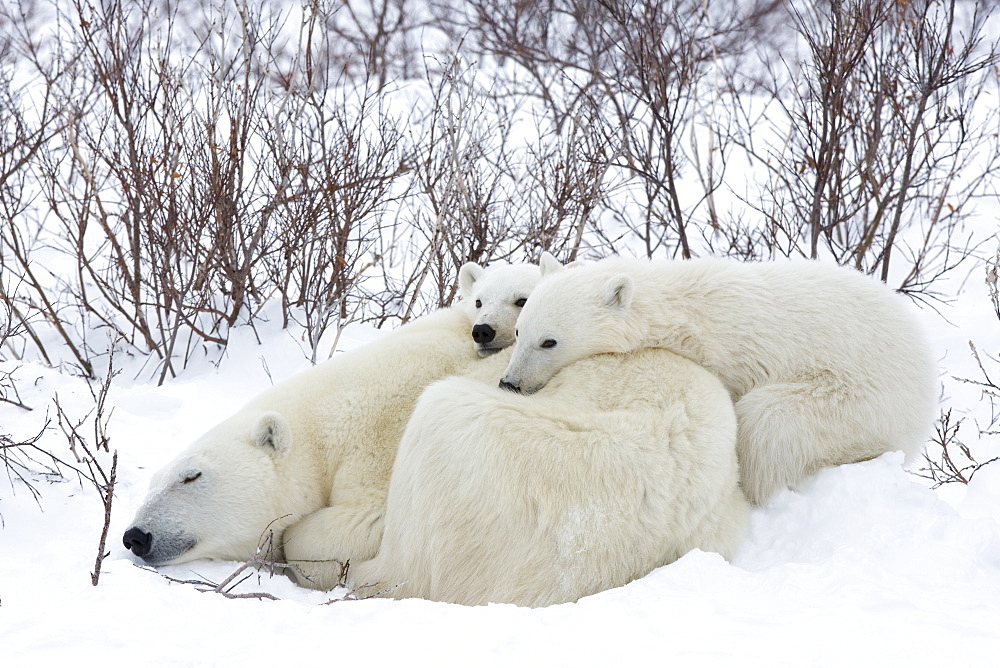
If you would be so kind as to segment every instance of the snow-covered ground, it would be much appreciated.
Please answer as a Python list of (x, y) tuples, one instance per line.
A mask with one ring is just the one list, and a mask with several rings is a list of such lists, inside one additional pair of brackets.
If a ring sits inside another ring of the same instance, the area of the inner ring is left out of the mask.
[[(120, 540), (143, 496), (150, 476), (196, 437), (263, 389), (309, 366), (301, 330), (280, 330), (274, 308), (271, 320), (233, 330), (221, 360), (195, 360), (177, 379), (157, 388), (151, 362), (120, 354), (108, 405), (110, 444), (120, 457), (107, 556), (96, 588), (90, 582), (105, 510), (92, 485), (73, 476), (30, 475), (41, 501), (12, 476), (0, 475), (0, 667), (122, 665), (154, 666), (344, 664), (367, 666), (392, 664), (570, 666), (619, 664), (703, 666), (1000, 666), (1000, 461), (980, 469), (968, 487), (954, 483), (932, 490), (929, 482), (903, 469), (900, 455), (824, 471), (793, 491), (784, 492), (754, 512), (745, 543), (731, 564), (713, 554), (695, 552), (631, 584), (571, 603), (536, 610), (503, 605), (467, 607), (416, 600), (330, 601), (331, 595), (299, 588), (283, 576), (254, 573), (236, 592), (267, 592), (280, 600), (231, 599), (162, 577), (221, 582), (240, 564), (204, 561), (154, 570), (142, 568)], [(924, 322), (933, 336), (942, 376), (942, 404), (965, 420), (959, 435), (981, 461), (1000, 456), (1000, 436), (980, 437), (975, 421), (988, 425), (991, 410), (977, 387), (952, 379), (980, 377), (968, 341), (993, 358), (1000, 356), (1000, 328), (983, 281), (984, 267), (970, 260), (941, 291), (954, 302), (923, 309)], [(26, 440), (52, 421), (38, 445), (64, 459), (73, 458), (55, 422), (54, 395), (71, 418), (83, 419), (95, 402), (82, 379), (31, 361), (0, 361), (0, 372), (12, 372), (21, 399), (33, 412), (0, 402), (0, 433)], [(382, 333), (364, 326), (350, 326), (335, 344), (342, 350), (364, 345)], [(996, 213), (977, 218), (983, 253), (996, 252)], [(43, 243), (32, 257), (59, 276), (63, 255)], [(985, 359), (990, 370), (1000, 377), (1000, 364)], [(102, 332), (96, 329), (87, 340), (95, 347)]]
[[(258, 326), (262, 346), (251, 331), (237, 330), (220, 365), (203, 362), (162, 388), (147, 380), (140, 360), (123, 358), (108, 401), (114, 408), (109, 430), (120, 460), (107, 557), (97, 588), (89, 583), (104, 512), (94, 488), (73, 478), (35, 483), (42, 493), (40, 507), (22, 484), (0, 480), (0, 663), (6, 666), (81, 665), (292, 665), (303, 660), (371, 665), (424, 661), (440, 665), (597, 665), (626, 662), (758, 666), (927, 665), (996, 665), (1000, 658), (1000, 463), (983, 468), (968, 487), (949, 484), (937, 490), (902, 468), (900, 455), (824, 471), (754, 512), (747, 539), (732, 564), (709, 553), (693, 553), (626, 586), (571, 603), (535, 610), (500, 604), (474, 608), (416, 600), (343, 601), (325, 605), (330, 595), (298, 588), (282, 576), (255, 574), (236, 591), (271, 593), (281, 600), (229, 599), (169, 581), (156, 572), (141, 568), (121, 544), (121, 536), (143, 496), (150, 475), (196, 436), (268, 385), (308, 366), (299, 342), (290, 333)], [(970, 338), (993, 356), (1000, 348), (1000, 325), (992, 314), (980, 270), (973, 271), (955, 305), (924, 315), (947, 375), (976, 375), (967, 342)], [(68, 415), (82, 417), (94, 403), (83, 380), (26, 362), (15, 373), (22, 399), (34, 412), (0, 405), (2, 431), (24, 438), (38, 431), (55, 392)], [(224, 580), (239, 564), (204, 561), (160, 569), (177, 579)], [(977, 390), (948, 381), (946, 401), (981, 413)], [(378, 337), (376, 330), (352, 326), (337, 343), (343, 350)], [(64, 437), (52, 428), (41, 445), (69, 458)], [(969, 428), (963, 437), (984, 459), (997, 455), (995, 443), (977, 442)]]

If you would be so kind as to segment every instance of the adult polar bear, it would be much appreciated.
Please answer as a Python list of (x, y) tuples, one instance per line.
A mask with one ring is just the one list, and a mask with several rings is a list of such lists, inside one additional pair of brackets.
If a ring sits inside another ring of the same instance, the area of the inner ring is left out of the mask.
[(564, 602), (626, 583), (697, 548), (731, 555), (744, 531), (749, 506), (740, 488), (735, 450), (736, 426), (732, 402), (722, 384), (704, 369), (666, 350), (643, 350), (627, 355), (598, 355), (567, 366), (533, 398), (502, 391), (496, 385), (506, 358), (481, 364), (473, 378), (450, 377), (429, 387), (419, 400), (399, 447), (388, 493), (384, 536), (377, 556), (369, 562), (352, 564), (347, 576), (350, 585), (396, 597), (416, 597), (466, 604), (501, 602), (537, 606)]
[[(528, 295), (540, 276), (538, 265), (503, 265), (486, 270), (468, 263), (460, 272), (463, 300), (457, 306), (418, 319), (366, 346), (337, 356), (262, 393), (241, 410), (206, 433), (153, 478), (147, 498), (123, 538), (124, 546), (149, 563), (159, 565), (209, 558), (244, 560), (252, 557), (266, 528), (295, 542), (300, 556), (364, 560), (374, 555), (380, 539), (384, 501), (397, 444), (421, 390), (435, 380), (473, 368), (482, 353), (470, 341), (471, 328), (486, 310), (493, 327), (505, 334), (512, 332), (519, 308), (514, 305)], [(559, 262), (546, 253), (540, 263), (551, 271)]]
[(888, 451), (902, 450), (911, 458), (920, 450), (933, 418), (935, 369), (918, 323), (900, 297), (876, 280), (852, 270), (814, 262), (746, 263), (714, 258), (661, 262), (615, 258), (543, 277), (518, 319), (517, 343), (500, 386), (527, 394), (538, 391), (561, 367), (593, 354), (657, 347), (671, 350), (717, 373), (735, 400), (739, 429), (737, 447), (746, 497), (760, 505), (780, 488), (794, 484), (823, 466), (870, 459)]

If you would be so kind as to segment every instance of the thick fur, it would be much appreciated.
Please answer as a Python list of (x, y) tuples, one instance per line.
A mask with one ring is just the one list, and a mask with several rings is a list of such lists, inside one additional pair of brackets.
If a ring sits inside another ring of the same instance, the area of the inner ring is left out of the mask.
[(497, 389), (503, 362), (477, 369), (477, 378), (450, 378), (431, 385), (420, 399), (400, 445), (390, 485), (383, 541), (375, 560), (353, 565), (347, 577), (353, 586), (372, 585), (363, 591), (467, 604), (502, 602), (535, 607), (568, 601), (626, 583), (697, 548), (731, 555), (744, 531), (749, 506), (738, 485), (735, 414), (728, 394), (716, 377), (666, 350), (643, 350), (630, 355), (602, 355), (577, 362), (563, 370), (533, 398)]
[(519, 334), (502, 384), (526, 394), (539, 390), (561, 367), (593, 354), (659, 347), (675, 351), (718, 375), (735, 400), (739, 427), (738, 448), (745, 493), (752, 502), (763, 503), (777, 490), (796, 483), (823, 466), (866, 460), (892, 450), (902, 450), (912, 459), (920, 450), (933, 419), (936, 374), (924, 335), (904, 299), (873, 278), (850, 269), (809, 261), (749, 264), (712, 258), (671, 262), (612, 259), (548, 276), (537, 287), (518, 321)]
[[(311, 560), (320, 560), (324, 570), (307, 583), (327, 587), (337, 582), (332, 562), (372, 558), (380, 540), (385, 497), (396, 448), (417, 399), (427, 385), (448, 375), (466, 372), (480, 362), (480, 355), (469, 339), (476, 308), (466, 299), (456, 307), (423, 317), (362, 348), (341, 354), (262, 393), (241, 410), (206, 433), (152, 479), (149, 493), (125, 537), (127, 547), (136, 535), (148, 536), (149, 544), (140, 556), (153, 565), (178, 563), (203, 558), (246, 560), (253, 556), (268, 527), (285, 547), (284, 557), (303, 560), (309, 573)], [(488, 270), (477, 278), (479, 287), (500, 295), (504, 285), (520, 294), (524, 287), (521, 274), (539, 274), (537, 265), (526, 270), (518, 265)]]

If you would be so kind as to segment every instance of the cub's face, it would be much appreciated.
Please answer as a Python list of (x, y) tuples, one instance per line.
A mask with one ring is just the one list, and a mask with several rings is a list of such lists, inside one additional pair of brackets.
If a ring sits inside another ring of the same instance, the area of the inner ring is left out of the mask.
[(516, 340), (509, 364), (500, 384), (502, 388), (524, 394), (532, 394), (545, 386), (556, 373), (567, 365), (596, 354), (623, 351), (615, 333), (620, 329), (617, 322), (630, 307), (633, 289), (632, 280), (626, 276), (594, 280), (592, 272), (581, 269), (562, 273), (544, 280), (537, 285), (531, 299), (525, 306), (517, 323)]
[(459, 284), (463, 304), (468, 311), (473, 324), (471, 334), (475, 348), (480, 356), (488, 356), (514, 344), (516, 324), (519, 316), (535, 286), (544, 274), (554, 273), (562, 269), (562, 265), (550, 254), (544, 252), (539, 264), (502, 265), (486, 269), (475, 263), (466, 263), (459, 271)]

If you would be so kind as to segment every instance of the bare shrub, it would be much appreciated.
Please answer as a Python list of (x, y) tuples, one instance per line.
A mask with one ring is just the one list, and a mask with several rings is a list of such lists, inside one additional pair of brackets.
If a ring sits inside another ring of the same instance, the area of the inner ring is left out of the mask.
[(249, 560), (245, 562), (224, 579), (217, 583), (205, 578), (191, 579), (181, 579), (173, 577), (147, 567), (139, 567), (154, 573), (167, 580), (174, 583), (194, 586), (196, 590), (202, 593), (217, 593), (228, 599), (281, 600), (277, 597), (267, 592), (234, 592), (233, 590), (252, 576), (254, 570), (269, 569), (282, 569), (290, 565), (270, 561), (259, 555), (256, 555)]
[(298, 49), (284, 76), (285, 87), (280, 93), (280, 104), (268, 114), (262, 138), (267, 157), (265, 174), (272, 197), (262, 212), (262, 223), (274, 229), (273, 244), (266, 259), (269, 283), (275, 285), (281, 297), (284, 324), (300, 318), (315, 363), (320, 339), (332, 323), (339, 327), (365, 315), (367, 273), (382, 260), (381, 237), (392, 233), (384, 227), (383, 218), (387, 205), (407, 194), (400, 182), (409, 168), (409, 156), (399, 120), (387, 111), (376, 86), (363, 82), (353, 87), (342, 87), (332, 78), (337, 64), (331, 38), (321, 29), (329, 17), (314, 11), (303, 18)]
[[(92, 585), (96, 586), (99, 582), (103, 560), (107, 556), (106, 543), (109, 530), (117, 473), (118, 452), (110, 452), (107, 428), (114, 410), (107, 408), (108, 393), (114, 376), (113, 356), (109, 351), (107, 372), (97, 389), (88, 380), (88, 385), (95, 407), (83, 417), (74, 421), (60, 405), (58, 393), (53, 397), (57, 423), (67, 441), (73, 460), (54, 454), (51, 447), (42, 445), (41, 441), (51, 422), (47, 415), (40, 431), (29, 439), (17, 441), (8, 434), (0, 434), (0, 458), (13, 488), (15, 482), (25, 486), (41, 508), (41, 492), (35, 484), (39, 476), (54, 480), (62, 480), (68, 472), (75, 473), (80, 481), (86, 480), (100, 496), (104, 512), (104, 516), (94, 568), (90, 575)], [(92, 439), (83, 433), (84, 426), (89, 424), (93, 431)]]
[(692, 258), (692, 241), (688, 238), (694, 211), (717, 186), (718, 174), (710, 174), (707, 191), (694, 198), (685, 197), (680, 186), (680, 178), (690, 163), (683, 141), (693, 130), (695, 102), (702, 79), (718, 56), (715, 37), (726, 30), (701, 2), (654, 1), (629, 3), (599, 2), (604, 22), (617, 38), (614, 43), (620, 52), (615, 60), (611, 86), (617, 100), (613, 107), (621, 134), (621, 152), (614, 165), (638, 177), (641, 184), (634, 190), (637, 206), (626, 209), (621, 216), (641, 241), (646, 255), (663, 254), (685, 258)]
[[(67, 440), (70, 450), (78, 464), (69, 466), (79, 477), (88, 481), (100, 496), (104, 511), (104, 519), (98, 545), (94, 569), (91, 573), (91, 584), (96, 587), (99, 582), (103, 560), (109, 553), (105, 552), (107, 536), (109, 531), (117, 471), (118, 451), (110, 452), (107, 428), (114, 409), (106, 410), (106, 403), (112, 380), (116, 374), (113, 365), (113, 355), (109, 352), (107, 373), (97, 389), (89, 385), (95, 407), (82, 418), (74, 420), (69, 417), (60, 404), (57, 393), (54, 399), (58, 426)], [(92, 422), (93, 442), (81, 433), (81, 429), (88, 422)], [(110, 468), (106, 460), (107, 455), (111, 456)], [(101, 456), (102, 449), (106, 456)]]
[[(540, 101), (541, 133), (565, 139), (572, 136), (564, 127), (587, 117), (588, 155), (598, 162), (583, 161), (591, 170), (576, 189), (587, 193), (594, 173), (602, 177), (600, 195), (589, 199), (602, 222), (586, 240), (590, 255), (600, 256), (632, 249), (644, 254), (684, 257), (716, 249), (715, 235), (724, 223), (714, 193), (726, 183), (726, 170), (734, 144), (729, 128), (742, 101), (732, 85), (734, 68), (742, 66), (748, 41), (766, 39), (778, 2), (756, 2), (720, 10), (702, 2), (683, 0), (635, 0), (628, 2), (607, 2), (600, 0), (553, 0), (513, 4), (488, 0), (472, 0), (440, 14), (448, 19), (453, 35), (464, 35), (474, 51), (498, 59), (497, 87), (507, 94)], [(616, 197), (603, 197), (613, 189)]]
[[(185, 579), (176, 578), (145, 566), (139, 568), (155, 573), (172, 583), (192, 586), (201, 593), (215, 593), (229, 599), (281, 600), (276, 596), (267, 592), (236, 592), (237, 588), (256, 574), (260, 585), (262, 572), (270, 578), (296, 570), (304, 577), (297, 565), (282, 562), (280, 549), (273, 531), (269, 526), (262, 535), (254, 555), (249, 559), (242, 563), (220, 582), (214, 582), (204, 577)], [(377, 585), (366, 584), (350, 589), (340, 597), (328, 600), (322, 604), (327, 605), (339, 602), (363, 600), (384, 595), (394, 590), (397, 586), (376, 590)], [(341, 565), (338, 587), (346, 588), (345, 580), (351, 564), (347, 563)]]
[(421, 15), (422, 5), (411, 0), (344, 0), (328, 3), (311, 0), (310, 7), (326, 15), (324, 27), (333, 39), (329, 41), (337, 47), (340, 70), (356, 81), (374, 84), (376, 92), (383, 90), (388, 83), (396, 79), (412, 79), (418, 76), (420, 51), (417, 42), (422, 31), (432, 26), (427, 17)]
[(749, 203), (765, 216), (759, 233), (767, 237), (765, 245), (814, 258), (822, 253), (897, 285), (899, 290), (924, 298), (933, 297), (932, 282), (962, 261), (973, 250), (962, 236), (962, 221), (971, 212), (969, 205), (994, 175), (1000, 158), (994, 137), (998, 115), (985, 98), (998, 58), (997, 42), (983, 43), (985, 25), (993, 9), (989, 3), (972, 3), (967, 13), (950, 0), (922, 0), (918, 2), (839, 0), (816, 4), (794, 3), (788, 9), (807, 50), (802, 61), (769, 61), (771, 109), (756, 118), (769, 129), (770, 143), (752, 141), (752, 126), (737, 139), (769, 174), (761, 195)]
[(289, 192), (295, 193), (275, 210), (273, 220), (277, 227), (276, 248), (271, 260), (273, 281), (280, 286), (286, 322), (300, 312), (315, 363), (320, 339), (332, 322), (339, 327), (363, 315), (365, 273), (382, 260), (379, 240), (385, 231), (382, 218), (388, 203), (400, 197), (398, 178), (407, 168), (401, 145), (402, 133), (393, 118), (386, 113), (374, 97), (367, 95), (351, 103), (345, 100), (332, 104), (321, 99), (310, 99), (295, 131), (297, 142), (286, 137), (280, 144), (287, 152), (277, 158), (279, 174), (289, 170)]
[[(934, 487), (953, 482), (968, 484), (976, 473), (988, 464), (1000, 461), (1000, 455), (982, 460), (959, 437), (960, 430), (968, 418), (951, 419), (952, 409), (942, 410), (941, 416), (935, 426), (935, 434), (928, 445), (928, 452), (924, 454), (925, 465), (916, 474), (934, 482)], [(1000, 360), (981, 352), (973, 342), (969, 341), (970, 352), (980, 373), (977, 378), (953, 377), (957, 382), (980, 389), (980, 404), (988, 404), (981, 419), (975, 419), (974, 424), (981, 447), (985, 444), (1000, 444), (1000, 365)], [(985, 263), (985, 281), (997, 319), (1000, 325), (1000, 291), (997, 282), (1000, 252)]]
[(402, 267), (404, 279), (395, 291), (403, 303), (398, 314), (405, 320), (426, 310), (451, 304), (457, 289), (457, 270), (464, 262), (535, 261), (543, 250), (573, 259), (597, 237), (596, 217), (606, 201), (608, 169), (617, 147), (604, 119), (582, 100), (574, 109), (563, 109), (559, 124), (532, 106), (523, 95), (510, 95), (510, 84), (501, 77), (491, 80), (458, 55), (440, 63), (429, 62), (425, 75), (427, 112), (415, 119), (419, 124), (409, 137), (414, 150), (411, 195), (402, 208), (404, 244), (398, 238), (390, 239), (389, 267)]
[[(331, 324), (372, 316), (362, 305), (369, 293), (363, 283), (385, 250), (376, 247), (382, 237), (396, 236), (382, 225), (387, 204), (407, 193), (402, 177), (409, 168), (399, 124), (375, 94), (385, 83), (344, 77), (330, 23), (339, 6), (310, 1), (296, 11), (238, 0), (219, 0), (199, 14), (151, 0), (135, 4), (73, 2), (52, 29), (68, 60), (54, 60), (58, 75), (47, 90), (62, 115), (47, 135), (31, 129), (14, 115), (7, 143), (30, 155), (42, 138), (48, 142), (30, 163), (45, 206), (32, 208), (15, 198), (1, 200), (9, 211), (0, 253), (1, 285), (19, 290), (1, 295), (48, 361), (51, 357), (31, 324), (43, 320), (57, 331), (85, 376), (94, 377), (91, 358), (106, 346), (91, 339), (102, 329), (107, 338), (155, 355), (159, 382), (177, 374), (195, 352), (227, 345), (229, 328), (254, 319), (268, 297), (281, 296), (283, 322), (302, 321), (314, 362), (319, 340)], [(55, 249), (66, 257), (71, 271), (38, 271), (37, 254)], [(301, 16), (297, 42), (288, 17)], [(403, 2), (382, 7), (404, 15)]]
[(526, 148), (526, 163), (523, 167), (524, 176), (517, 191), (523, 196), (517, 217), (523, 222), (519, 232), (523, 240), (526, 255), (534, 260), (546, 250), (570, 262), (590, 253), (599, 257), (613, 249), (613, 242), (605, 239), (600, 248), (594, 248), (594, 239), (600, 239), (602, 234), (597, 219), (600, 211), (608, 206), (609, 190), (608, 172), (613, 159), (619, 152), (618, 138), (606, 128), (607, 123), (589, 105), (583, 105), (576, 113), (565, 118), (560, 127), (539, 128), (537, 143)]
[(256, 294), (267, 229), (255, 218), (257, 171), (247, 169), (255, 159), (254, 136), (260, 121), (270, 66), (277, 56), (277, 19), (252, 12), (248, 6), (223, 7), (201, 35), (199, 57), (174, 51), (173, 34), (182, 30), (174, 14), (160, 19), (156, 6), (149, 0), (142, 6), (114, 3), (98, 6), (75, 4), (81, 31), (76, 36), (88, 54), (84, 72), (94, 93), (92, 104), (74, 113), (64, 136), (70, 175), (56, 162), (45, 173), (53, 213), (62, 222), (69, 253), (78, 260), (78, 280), (69, 288), (90, 316), (133, 345), (140, 345), (161, 359), (160, 381), (176, 372), (174, 357), (186, 362), (194, 340), (225, 345), (228, 328), (249, 311), (250, 297)]
[[(456, 57), (443, 65), (440, 73), (427, 68), (430, 109), (421, 123), (424, 132), (410, 141), (421, 150), (413, 157), (414, 201), (410, 208), (412, 234), (407, 245), (395, 248), (390, 257), (393, 263), (406, 264), (404, 284), (397, 291), (408, 299), (401, 314), (404, 321), (428, 309), (450, 304), (455, 295), (457, 268), (466, 261), (485, 262), (491, 259), (508, 259), (518, 244), (511, 232), (515, 224), (505, 203), (511, 195), (511, 146), (509, 140), (513, 111), (504, 99), (492, 95), (475, 80), (475, 72)], [(430, 286), (429, 304), (423, 302), (427, 282)]]
[[(483, 57), (496, 60), (498, 66), (497, 87), (510, 96), (541, 100), (544, 117), (553, 124), (554, 131), (560, 132), (564, 123), (573, 116), (586, 97), (605, 86), (604, 74), (612, 69), (617, 34), (608, 30), (601, 12), (601, 3), (596, 0), (547, 0), (513, 3), (502, 0), (470, 0), (460, 3), (437, 3), (434, 7), (437, 17), (446, 27), (454, 42)], [(512, 64), (516, 66), (515, 75), (508, 72)]]
[(34, 476), (38, 474), (55, 479), (62, 477), (58, 466), (61, 461), (38, 444), (49, 426), (47, 419), (40, 431), (26, 439), (17, 440), (9, 434), (0, 433), (0, 454), (8, 479), (13, 486), (16, 482), (24, 486), (40, 506), (41, 493), (34, 483)]
[(953, 420), (951, 408), (942, 412), (935, 425), (935, 432), (927, 447), (928, 451), (924, 453), (924, 465), (914, 473), (933, 482), (932, 488), (936, 488), (944, 484), (957, 482), (967, 485), (979, 470), (987, 465), (1000, 460), (1000, 455), (984, 461), (978, 461), (971, 449), (959, 438), (959, 431), (964, 423), (964, 419)]
[(977, 364), (980, 374), (980, 379), (974, 379), (958, 378), (960, 382), (972, 385), (980, 389), (982, 399), (990, 404), (990, 413), (988, 421), (984, 424), (977, 424), (980, 437), (993, 437), (1000, 436), (1000, 386), (996, 377), (989, 372), (982, 361), (982, 357), (986, 356), (993, 366), (1000, 366), (1000, 360), (987, 356), (979, 351), (974, 343), (970, 341), (969, 345), (971, 353)]
[[(52, 140), (61, 130), (63, 121), (58, 110), (57, 86), (70, 75), (60, 67), (59, 57), (71, 59), (74, 55), (67, 47), (57, 46), (55, 56), (44, 48), (34, 32), (39, 29), (38, 3), (19, 2), (0, 8), (0, 24), (3, 28), (3, 41), (0, 45), (0, 118), (0, 220), (0, 296), (7, 318), (3, 341), (12, 346), (15, 333), (26, 335), (47, 364), (53, 362), (36, 329), (40, 321), (48, 321), (56, 330), (86, 375), (92, 375), (89, 361), (59, 314), (64, 308), (45, 281), (33, 252), (38, 244), (38, 229), (31, 230), (24, 222), (39, 193), (32, 177), (33, 166), (42, 160)], [(22, 345), (18, 357), (25, 353)]]
[[(0, 290), (0, 364), (9, 360), (3, 349), (12, 347), (17, 339), (24, 335), (25, 326), (15, 314), (12, 301), (3, 298), (7, 291)], [(29, 411), (33, 410), (21, 400), (14, 377), (17, 369), (0, 369), (0, 402), (15, 406), (21, 409)], [(23, 347), (20, 352), (15, 349), (14, 353), (15, 359), (23, 354)]]
[[(17, 484), (23, 485), (40, 506), (41, 494), (35, 483), (36, 475), (60, 477), (58, 465), (61, 461), (48, 452), (39, 444), (50, 423), (47, 416), (44, 423), (37, 433), (26, 439), (16, 438), (10, 433), (0, 433), (0, 459), (12, 488)], [(24, 332), (25, 325), (15, 313), (13, 301), (7, 297), (9, 291), (3, 290), (0, 294), (0, 362), (8, 362), (8, 357), (4, 349), (9, 349)], [(0, 403), (10, 405), (29, 412), (33, 409), (22, 401), (15, 379), (17, 368), (0, 370)], [(23, 354), (23, 343), (21, 349), (13, 351), (16, 358)]]

